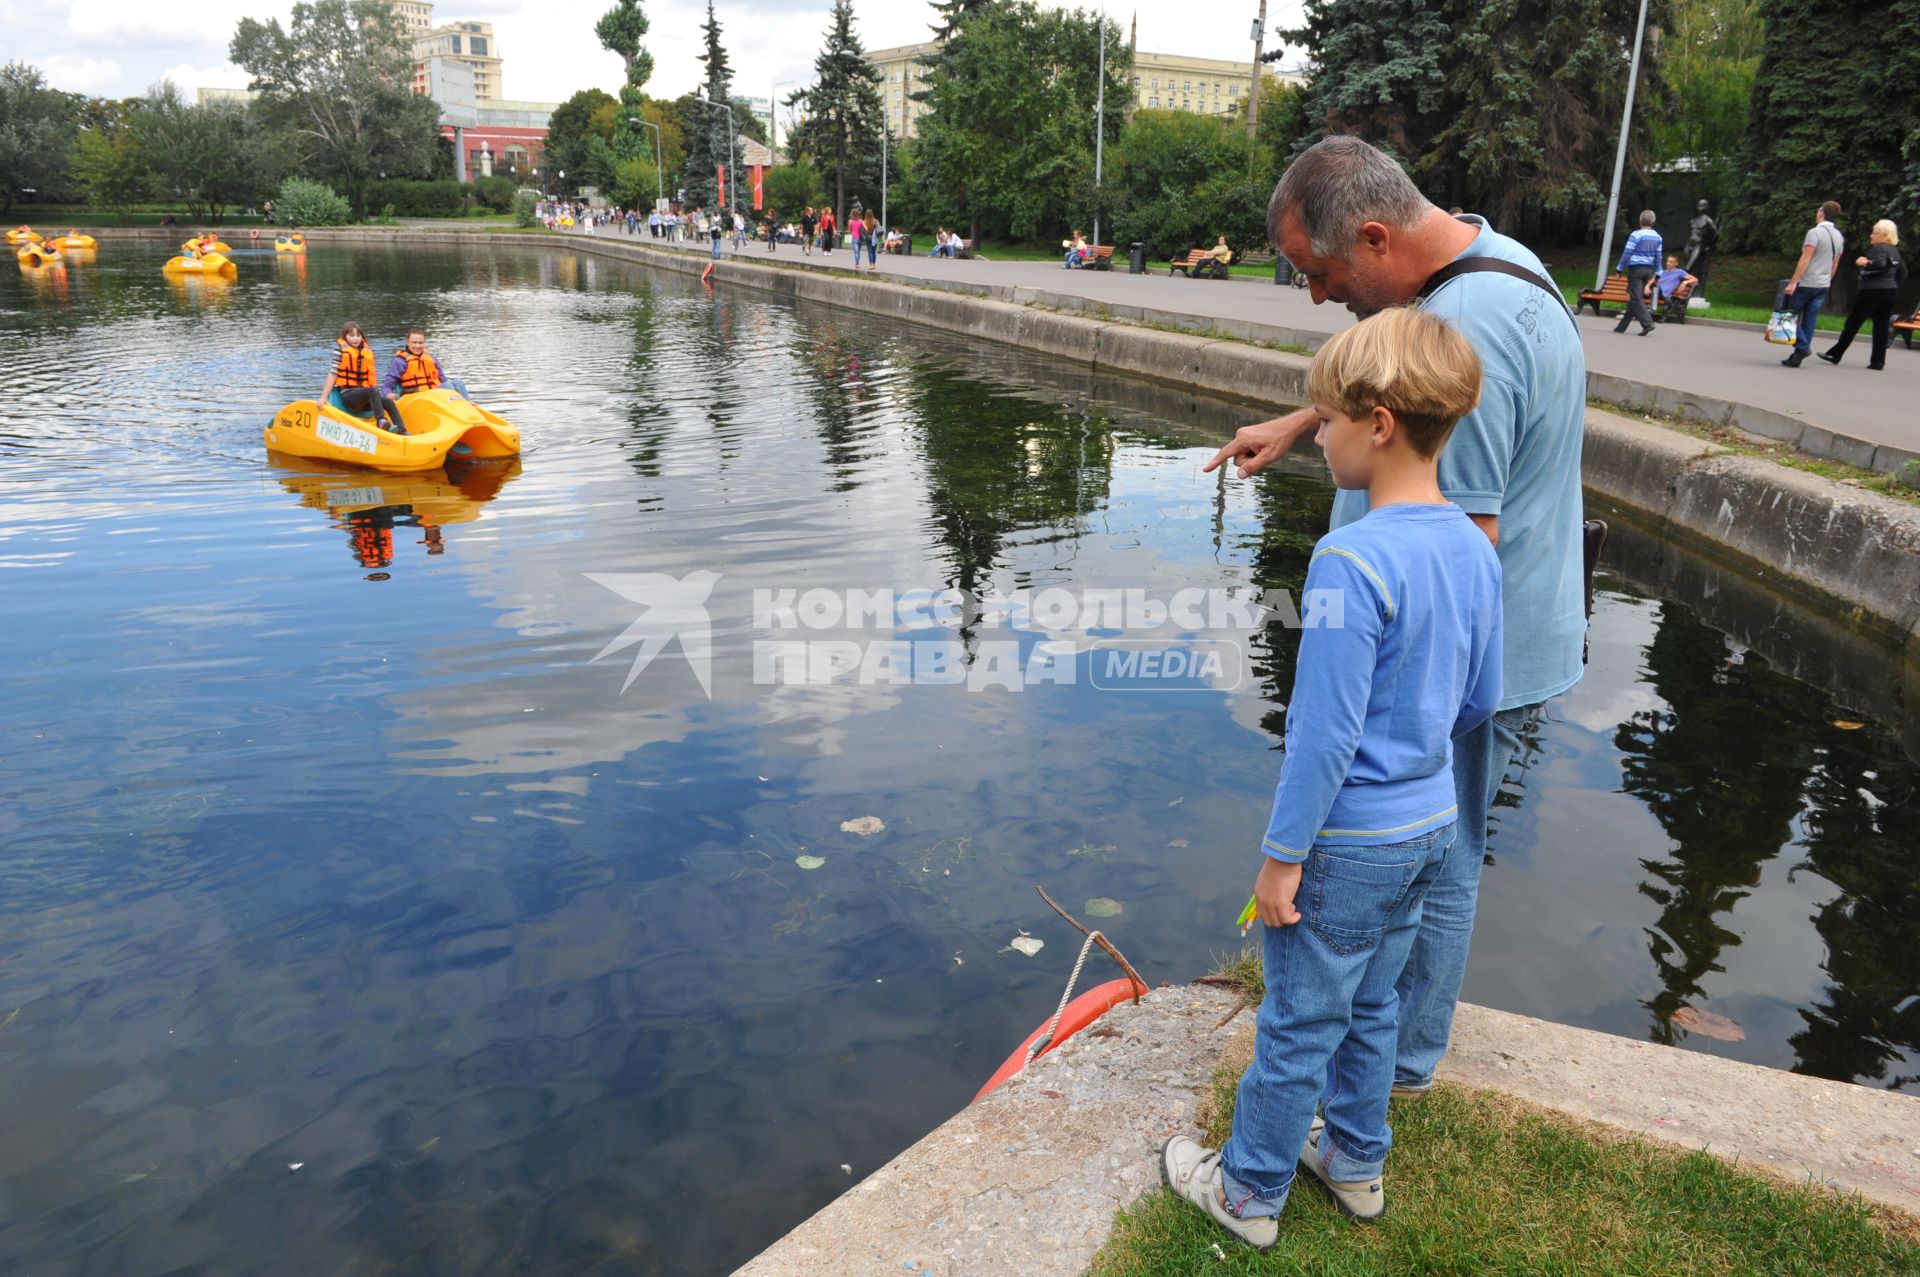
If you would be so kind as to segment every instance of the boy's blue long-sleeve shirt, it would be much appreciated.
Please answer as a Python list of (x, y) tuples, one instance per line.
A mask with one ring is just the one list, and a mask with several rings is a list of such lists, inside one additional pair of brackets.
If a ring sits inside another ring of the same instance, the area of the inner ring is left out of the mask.
[(1662, 238), (1654, 229), (1642, 227), (1632, 232), (1623, 245), (1621, 255), (1616, 270), (1625, 272), (1629, 267), (1658, 267), (1662, 260)]
[(1490, 718), (1501, 696), (1501, 606), (1499, 561), (1486, 535), (1453, 504), (1383, 506), (1321, 538), (1311, 561), (1303, 596), (1331, 623), (1303, 630), (1285, 733), (1285, 755), (1263, 851), (1278, 860), (1301, 861), (1314, 844), (1363, 845), (1403, 842), (1455, 819), (1452, 738)]

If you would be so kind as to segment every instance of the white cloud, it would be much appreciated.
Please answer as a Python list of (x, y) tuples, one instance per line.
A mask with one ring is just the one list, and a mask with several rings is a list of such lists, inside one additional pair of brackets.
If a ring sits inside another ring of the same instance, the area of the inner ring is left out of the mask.
[(93, 94), (102, 94), (118, 83), (123, 73), (119, 62), (104, 58), (58, 54), (39, 65), (49, 84), (65, 90)]
[(246, 72), (230, 63), (223, 62), (212, 66), (197, 67), (190, 63), (181, 63), (161, 71), (153, 79), (154, 84), (163, 79), (171, 80), (191, 102), (195, 88), (203, 87), (246, 88), (250, 78)]

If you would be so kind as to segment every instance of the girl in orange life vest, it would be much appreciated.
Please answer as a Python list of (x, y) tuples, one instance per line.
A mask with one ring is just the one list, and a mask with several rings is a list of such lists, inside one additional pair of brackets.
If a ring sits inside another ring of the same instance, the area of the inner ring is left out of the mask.
[(413, 327), (408, 333), (406, 345), (395, 351), (380, 384), (381, 394), (393, 397), (444, 386), (467, 399), (471, 397), (463, 380), (450, 374), (425, 346), (423, 330)]
[(385, 415), (385, 428), (396, 434), (407, 434), (394, 402), (377, 392), (376, 385), (376, 369), (374, 357), (366, 342), (364, 332), (357, 323), (349, 321), (341, 327), (335, 366), (330, 370), (319, 396), (323, 404), (337, 388), (341, 405), (351, 412), (373, 414), (376, 418)]

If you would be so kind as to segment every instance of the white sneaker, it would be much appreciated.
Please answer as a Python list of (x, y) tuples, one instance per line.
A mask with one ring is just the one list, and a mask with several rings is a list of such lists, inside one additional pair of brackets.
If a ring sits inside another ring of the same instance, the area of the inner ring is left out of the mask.
[(1384, 1214), (1385, 1204), (1382, 1178), (1376, 1177), (1368, 1181), (1341, 1182), (1329, 1179), (1321, 1165), (1318, 1146), (1325, 1120), (1315, 1117), (1301, 1153), (1299, 1163), (1327, 1192), (1338, 1209), (1347, 1217), (1358, 1222), (1375, 1222)]
[(1218, 1151), (1206, 1149), (1188, 1136), (1173, 1136), (1163, 1147), (1161, 1163), (1163, 1179), (1171, 1191), (1200, 1207), (1217, 1223), (1240, 1240), (1260, 1250), (1270, 1249), (1277, 1241), (1277, 1218), (1272, 1216), (1243, 1219), (1232, 1214), (1225, 1199)]

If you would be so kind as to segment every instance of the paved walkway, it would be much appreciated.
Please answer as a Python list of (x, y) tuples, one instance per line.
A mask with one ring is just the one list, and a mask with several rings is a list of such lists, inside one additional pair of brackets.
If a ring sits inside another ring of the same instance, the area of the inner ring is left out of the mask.
[[(1650, 386), (1668, 392), (1641, 406), (1734, 422), (1772, 437), (1791, 439), (1805, 449), (1884, 469), (1898, 468), (1899, 455), (1874, 457), (1875, 448), (1920, 455), (1920, 354), (1895, 343), (1884, 372), (1867, 370), (1864, 332), (1840, 369), (1812, 359), (1796, 370), (1780, 366), (1783, 349), (1765, 344), (1757, 327), (1664, 326), (1646, 338), (1613, 333), (1614, 318), (1580, 317), (1591, 373)], [(1138, 318), (1143, 310), (1197, 330), (1215, 329), (1311, 346), (1353, 322), (1343, 307), (1314, 305), (1306, 291), (1274, 286), (1270, 280), (1237, 277), (1226, 281), (1193, 281), (1166, 273), (1067, 271), (1052, 263), (881, 256), (878, 275), (1025, 301), (1047, 301), (1035, 293), (1077, 298), (1112, 310), (1116, 318)], [(796, 245), (783, 245), (770, 255), (763, 244), (750, 244), (737, 255), (744, 259), (847, 269), (852, 260), (850, 251), (804, 256)], [(1729, 415), (1712, 401), (1760, 409), (1758, 413)], [(1796, 439), (1788, 420), (1822, 428)], [(620, 232), (601, 227), (598, 237), (627, 240)], [(1619, 401), (1604, 382), (1595, 386), (1601, 397)], [(1823, 350), (1833, 339), (1823, 333), (1814, 348)], [(1842, 439), (1828, 447), (1827, 433)], [(664, 244), (641, 235), (637, 242)], [(729, 242), (722, 256), (735, 256)]]

